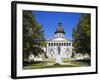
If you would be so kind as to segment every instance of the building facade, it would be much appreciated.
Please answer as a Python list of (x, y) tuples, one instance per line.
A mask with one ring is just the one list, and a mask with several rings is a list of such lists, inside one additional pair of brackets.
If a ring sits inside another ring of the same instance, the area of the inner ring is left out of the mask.
[(59, 54), (61, 57), (62, 58), (70, 58), (72, 55), (72, 41), (66, 38), (65, 35), (64, 28), (63, 28), (61, 23), (58, 23), (58, 25), (55, 32), (54, 33), (54, 38), (49, 40), (47, 40), (47, 44), (45, 48), (44, 47), (44, 51), (45, 51), (48, 58), (56, 58), (56, 54), (57, 55), (59, 50), (60, 50)]
[[(44, 58), (48, 57), (49, 58), (57, 58), (58, 55), (60, 58), (71, 58), (72, 56), (72, 52), (73, 46), (72, 45), (72, 41), (66, 38), (65, 35), (64, 28), (63, 28), (61, 23), (58, 23), (58, 25), (55, 32), (54, 33), (54, 38), (47, 40), (46, 39), (46, 43), (47, 43), (45, 47), (40, 47), (44, 50), (45, 54), (41, 54), (40, 54), (37, 56), (35, 56), (32, 54), (29, 55), (29, 60), (32, 61), (32, 60), (37, 61), (43, 61)], [(73, 50), (74, 56), (73, 58), (77, 60), (84, 59), (86, 58), (87, 59), (91, 58), (90, 57), (87, 53), (83, 55), (84, 54), (79, 53), (75, 53)], [(46, 57), (45, 56), (45, 55), (46, 53)]]

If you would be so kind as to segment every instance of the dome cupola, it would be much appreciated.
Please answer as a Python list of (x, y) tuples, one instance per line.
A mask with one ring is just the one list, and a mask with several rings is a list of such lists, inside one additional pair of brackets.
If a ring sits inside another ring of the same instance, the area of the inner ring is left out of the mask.
[(62, 23), (58, 23), (58, 27), (56, 28), (55, 35), (57, 33), (61, 33), (65, 34), (64, 30), (62, 26)]
[(59, 38), (60, 37), (64, 38), (64, 34), (65, 34), (64, 30), (62, 26), (62, 23), (58, 23), (58, 25), (55, 32), (55, 38)]

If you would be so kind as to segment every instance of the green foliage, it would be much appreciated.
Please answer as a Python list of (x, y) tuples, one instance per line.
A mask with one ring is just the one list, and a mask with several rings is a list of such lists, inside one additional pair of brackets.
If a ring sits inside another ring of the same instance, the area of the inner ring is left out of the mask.
[(36, 56), (39, 54), (45, 53), (44, 52), (41, 48), (41, 47), (46, 45), (45, 44), (44, 32), (41, 25), (35, 20), (35, 17), (32, 13), (32, 11), (29, 11), (23, 10), (23, 49), (24, 57), (28, 58), (28, 55), (31, 53), (35, 55)]
[(73, 35), (72, 33), (73, 39), (73, 43), (75, 53), (76, 52), (84, 53), (82, 54), (86, 53), (90, 54), (90, 51), (91, 47), (90, 49), (91, 43), (90, 39), (91, 37), (91, 27), (90, 23), (91, 25), (90, 19), (91, 21), (90, 16), (90, 14), (82, 14), (79, 21), (77, 25), (73, 30)]

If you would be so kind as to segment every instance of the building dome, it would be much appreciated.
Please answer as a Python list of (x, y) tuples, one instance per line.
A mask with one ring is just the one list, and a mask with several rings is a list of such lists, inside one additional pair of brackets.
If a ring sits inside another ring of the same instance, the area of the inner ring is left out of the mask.
[(64, 30), (62, 26), (62, 23), (58, 23), (58, 27), (56, 28), (55, 35), (57, 33), (61, 33), (65, 34)]

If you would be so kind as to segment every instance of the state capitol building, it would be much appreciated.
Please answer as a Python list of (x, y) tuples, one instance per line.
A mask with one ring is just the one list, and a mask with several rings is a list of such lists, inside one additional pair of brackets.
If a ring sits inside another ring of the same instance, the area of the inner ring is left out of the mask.
[(59, 56), (60, 54), (61, 58), (70, 58), (72, 55), (72, 40), (67, 39), (65, 36), (65, 32), (63, 27), (61, 23), (58, 23), (56, 30), (54, 33), (54, 38), (52, 39), (50, 39), (46, 41), (47, 44), (45, 48), (44, 47), (44, 51), (45, 51), (48, 58), (56, 58), (56, 56), (58, 53), (58, 47), (60, 51)]

